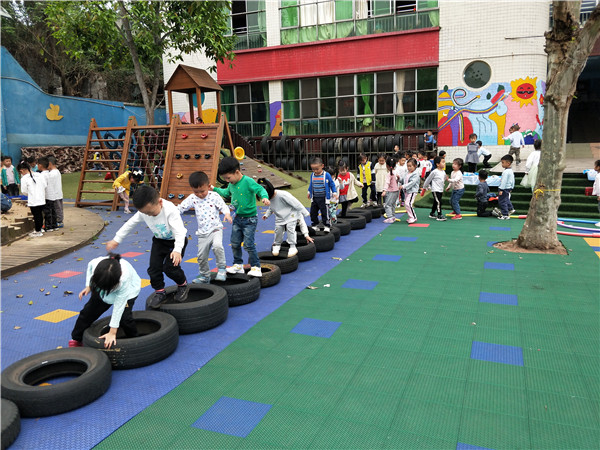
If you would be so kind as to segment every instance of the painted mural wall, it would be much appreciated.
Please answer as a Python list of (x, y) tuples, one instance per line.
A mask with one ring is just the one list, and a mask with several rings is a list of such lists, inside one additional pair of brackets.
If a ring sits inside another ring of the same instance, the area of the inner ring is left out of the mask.
[(457, 146), (466, 145), (469, 141), (469, 135), (474, 132), (485, 145), (504, 145), (508, 143), (503, 137), (508, 135), (510, 126), (515, 123), (519, 124), (526, 144), (533, 144), (534, 140), (542, 138), (543, 116), (543, 104), (546, 85), (545, 81), (535, 78), (525, 77), (505, 83), (494, 83), (479, 91), (470, 91), (463, 88), (457, 88), (451, 89), (446, 86), (438, 92), (438, 135), (437, 140), (439, 146)]

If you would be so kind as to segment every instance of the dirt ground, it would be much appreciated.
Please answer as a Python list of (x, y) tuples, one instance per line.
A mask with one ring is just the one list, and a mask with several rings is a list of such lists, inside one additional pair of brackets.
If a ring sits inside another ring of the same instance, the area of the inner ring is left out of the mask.
[(29, 207), (27, 207), (26, 202), (22, 201), (13, 201), (11, 209), (7, 213), (2, 213), (0, 219), (1, 225), (10, 225), (18, 219), (27, 217), (30, 213)]
[(496, 248), (511, 252), (518, 253), (529, 253), (548, 254), (563, 255), (567, 255), (568, 253), (564, 246), (557, 248), (543, 251), (535, 249), (526, 249), (522, 248), (517, 245), (516, 240), (501, 242), (494, 244)]

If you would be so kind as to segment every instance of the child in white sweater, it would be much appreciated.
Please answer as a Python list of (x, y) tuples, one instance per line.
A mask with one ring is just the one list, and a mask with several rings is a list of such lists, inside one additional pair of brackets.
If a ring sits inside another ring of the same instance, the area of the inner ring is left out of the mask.
[(436, 169), (432, 171), (425, 181), (421, 195), (424, 195), (425, 190), (430, 186), (433, 196), (433, 204), (429, 217), (438, 221), (446, 221), (446, 219), (442, 212), (442, 197), (444, 189), (444, 184), (447, 177), (445, 170), (445, 160), (439, 156), (435, 156), (434, 162)]
[(454, 159), (452, 164), (453, 170), (449, 179), (448, 180), (449, 184), (446, 190), (453, 189), (450, 201), (452, 207), (455, 215), (452, 218), (452, 220), (458, 220), (462, 219), (461, 211), (459, 202), (465, 192), (462, 172), (463, 162), (461, 158)]
[(21, 193), (28, 195), (27, 203), (31, 211), (34, 218), (34, 223), (35, 231), (29, 234), (30, 237), (39, 237), (43, 236), (42, 230), (43, 220), (43, 213), (46, 203), (46, 191), (47, 181), (45, 176), (37, 172), (32, 172), (30, 164), (22, 160), (17, 167), (21, 177)]

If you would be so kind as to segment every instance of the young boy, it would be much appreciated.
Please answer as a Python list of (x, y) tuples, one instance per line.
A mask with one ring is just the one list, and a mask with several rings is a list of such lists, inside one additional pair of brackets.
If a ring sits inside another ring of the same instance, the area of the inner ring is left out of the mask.
[(1, 182), (2, 184), (2, 193), (9, 196), (19, 196), (19, 189), (20, 179), (19, 174), (17, 170), (12, 164), (12, 158), (9, 156), (2, 156)]
[[(362, 193), (362, 197), (363, 203), (361, 207), (362, 209), (371, 205), (376, 205), (376, 195), (375, 182), (372, 177), (371, 168), (371, 162), (367, 160), (367, 156), (363, 153), (361, 153), (358, 158), (359, 162), (358, 172), (359, 176), (359, 182), (363, 184)], [(371, 189), (370, 196), (370, 201), (367, 196), (369, 187)], [(330, 198), (328, 194), (326, 198)], [(316, 157), (313, 161), (317, 159)], [(312, 219), (312, 212), (311, 217)]]
[(510, 194), (514, 187), (515, 183), (514, 173), (511, 167), (513, 161), (513, 157), (507, 154), (501, 158), (501, 164), (504, 170), (502, 174), (499, 189), (498, 203), (499, 203), (501, 214), (497, 219), (504, 220), (510, 220), (510, 214), (515, 212), (512, 204), (510, 200)]
[[(404, 181), (408, 172), (407, 163), (406, 165), (407, 160), (403, 154), (398, 160), (394, 172), (401, 185)], [(404, 206), (405, 194), (404, 190), (402, 188), (400, 191), (400, 206)]]
[(478, 154), (477, 152), (478, 159), (482, 156), (484, 157), (483, 162), (484, 167), (487, 168), (491, 168), (491, 166), (488, 162), (492, 155), (488, 150), (483, 147), (483, 144), (481, 140), (479, 140), (475, 143), (478, 145)]
[(446, 217), (442, 214), (442, 197), (444, 189), (444, 183), (447, 177), (445, 170), (445, 160), (438, 156), (433, 159), (436, 167), (427, 178), (423, 186), (422, 196), (425, 190), (431, 185), (431, 188), (433, 196), (433, 205), (429, 217), (438, 221), (446, 221)]
[[(319, 219), (318, 221), (319, 210), (321, 213), (321, 217), (324, 227), (324, 231), (328, 233), (330, 230), (330, 224), (328, 210), (328, 204), (331, 198), (336, 196), (337, 192), (334, 181), (330, 174), (323, 169), (324, 165), (321, 159), (317, 157), (311, 161), (311, 169), (313, 172), (311, 175), (308, 191), (308, 197), (311, 201), (310, 218), (311, 216), (311, 225), (314, 230), (318, 231)], [(370, 168), (370, 163), (364, 166), (368, 171), (368, 178), (365, 178), (370, 182), (371, 177)], [(363, 200), (366, 199), (366, 190), (363, 186)], [(361, 176), (364, 174), (361, 169)], [(361, 167), (365, 164), (361, 162)], [(370, 192), (373, 194), (373, 190)]]
[[(597, 196), (598, 204), (598, 209), (600, 213), (600, 160), (596, 160), (594, 165), (594, 169), (597, 173), (595, 177), (595, 182), (594, 180), (592, 195)], [(595, 227), (600, 227), (600, 222), (595, 223)]]
[(124, 214), (130, 214), (131, 212), (129, 208), (129, 196), (132, 183), (136, 184), (140, 183), (143, 179), (144, 175), (142, 169), (135, 169), (131, 171), (127, 170), (116, 179), (113, 183), (113, 187), (115, 191), (125, 203), (124, 210)]
[(57, 219), (57, 224), (58, 228), (63, 228), (64, 226), (63, 196), (62, 183), (62, 177), (60, 172), (57, 167), (57, 162), (55, 156), (48, 156), (48, 168), (50, 171), (50, 176), (48, 182), (53, 183), (54, 187), (54, 191), (56, 195), (55, 206), (56, 213)]
[(255, 243), (255, 235), (257, 223), (257, 217), (256, 196), (258, 195), (264, 205), (269, 206), (268, 195), (264, 188), (251, 178), (242, 174), (238, 160), (232, 157), (225, 157), (220, 162), (218, 168), (219, 175), (229, 184), (224, 188), (212, 188), (223, 197), (231, 197), (231, 205), (235, 207), (236, 214), (233, 222), (230, 240), (234, 259), (233, 265), (225, 270), (229, 273), (244, 273), (241, 243), (244, 242), (244, 249), (248, 252), (251, 269), (248, 273), (248, 276), (261, 277), (262, 273)]
[(226, 281), (226, 260), (222, 241), (223, 233), (223, 225), (220, 219), (219, 212), (223, 214), (228, 223), (233, 223), (229, 208), (218, 193), (210, 191), (210, 184), (208, 176), (203, 172), (198, 171), (192, 173), (189, 177), (189, 184), (194, 192), (182, 201), (178, 207), (180, 214), (194, 206), (198, 227), (196, 234), (198, 238), (198, 256), (199, 274), (192, 283), (210, 283), (210, 272), (208, 260), (209, 252), (212, 247), (218, 270), (215, 280), (220, 281)]
[[(426, 156), (424, 152), (419, 151), (417, 154), (418, 162), (418, 167), (417, 169), (421, 178), (422, 179), (423, 179), (427, 178), (429, 174), (432, 170), (434, 166), (431, 165), (430, 161), (426, 159)], [(435, 160), (434, 163), (435, 165)]]
[(435, 138), (431, 130), (428, 130), (424, 135), (424, 146), (426, 151), (433, 151), (436, 144), (437, 143)]
[(52, 232), (58, 229), (55, 202), (58, 194), (55, 191), (55, 183), (52, 182), (51, 178), (51, 174), (48, 167), (49, 165), (48, 157), (40, 157), (38, 160), (38, 166), (42, 174), (46, 179), (46, 190), (45, 188), (46, 203), (44, 209), (44, 230), (47, 232)]
[(378, 163), (374, 167), (372, 173), (375, 177), (376, 197), (377, 206), (383, 206), (382, 197), (382, 193), (384, 189), (384, 185), (386, 180), (386, 176), (388, 172), (386, 165), (386, 158), (384, 154), (380, 154), (378, 157)]
[(477, 217), (488, 217), (493, 214), (490, 212), (486, 211), (489, 202), (488, 199), (489, 187), (486, 181), (488, 177), (488, 173), (484, 170), (479, 170), (479, 184), (477, 185), (475, 197), (477, 201)]
[(189, 288), (184, 271), (180, 265), (187, 243), (186, 236), (187, 232), (178, 209), (174, 204), (161, 198), (156, 190), (149, 186), (143, 186), (138, 187), (133, 196), (133, 204), (139, 211), (119, 229), (113, 239), (107, 243), (106, 249), (109, 253), (119, 245), (130, 231), (144, 223), (150, 228), (154, 235), (152, 243), (148, 273), (152, 287), (155, 291), (149, 303), (150, 308), (157, 308), (166, 300), (165, 285), (163, 272), (178, 285), (174, 298), (177, 302), (183, 302), (187, 299)]
[(465, 161), (468, 163), (468, 172), (475, 173), (477, 169), (478, 157), (478, 153), (479, 147), (476, 142), (477, 140), (477, 135), (473, 133), (469, 135), (470, 142), (467, 146), (467, 153)]
[(462, 218), (460, 206), (460, 200), (464, 194), (465, 190), (462, 173), (463, 161), (461, 158), (455, 158), (452, 165), (453, 170), (448, 181), (449, 183), (446, 191), (452, 188), (452, 192), (450, 202), (455, 215), (452, 218), (452, 220), (461, 220)]
[(510, 140), (510, 145), (509, 156), (516, 155), (516, 160), (517, 164), (521, 164), (520, 153), (521, 149), (524, 148), (525, 144), (523, 136), (520, 131), (520, 127), (518, 123), (514, 123), (509, 129), (509, 136), (502, 138)]

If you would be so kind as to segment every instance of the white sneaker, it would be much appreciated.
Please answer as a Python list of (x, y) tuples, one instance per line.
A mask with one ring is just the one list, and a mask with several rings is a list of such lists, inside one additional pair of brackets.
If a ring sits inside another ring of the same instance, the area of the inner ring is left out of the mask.
[(233, 266), (229, 267), (226, 268), (227, 273), (233, 274), (242, 273), (242, 274), (245, 273), (245, 272), (242, 265), (240, 264), (234, 264)]
[(290, 257), (297, 255), (298, 253), (297, 247), (294, 245), (290, 245), (290, 247), (287, 256)]
[(366, 208), (368, 205), (368, 201), (367, 203), (363, 203), (360, 207), (361, 208)]
[(325, 226), (323, 231), (326, 233), (329, 233), (330, 231), (330, 227)]
[(513, 215), (516, 211), (513, 209), (509, 211), (509, 215)]
[(280, 248), (282, 248), (278, 245), (273, 245), (272, 250), (272, 255), (274, 256), (278, 256), (280, 252)]
[(262, 277), (262, 272), (260, 267), (255, 267), (252, 267), (250, 271), (248, 273), (249, 276), (258, 277)]
[(40, 230), (40, 232), (34, 232), (36, 231), (29, 233), (29, 237), (39, 237), (43, 236), (43, 234)]
[(311, 229), (316, 232), (319, 232), (320, 230), (318, 226), (319, 225), (314, 225), (316, 226), (312, 226)]

